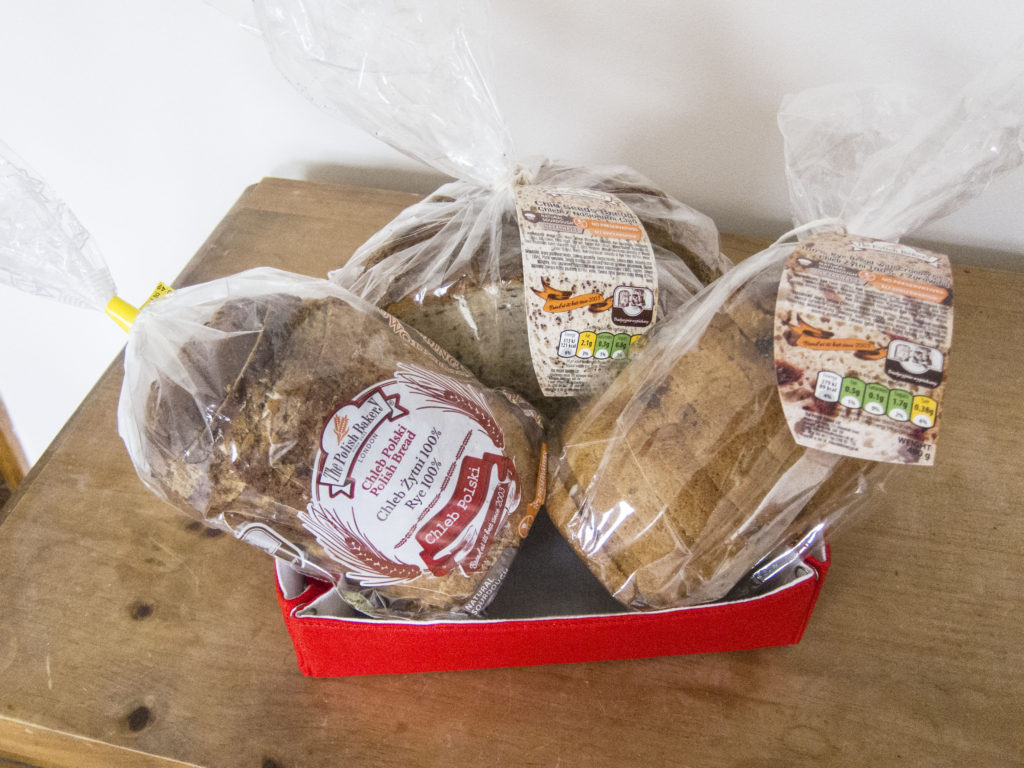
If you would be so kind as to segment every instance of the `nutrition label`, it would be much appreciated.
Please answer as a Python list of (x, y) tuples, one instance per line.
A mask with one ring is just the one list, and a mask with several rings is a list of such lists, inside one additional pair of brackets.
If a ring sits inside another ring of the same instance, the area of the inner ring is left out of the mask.
[(859, 409), (876, 416), (884, 416), (896, 422), (910, 422), (924, 430), (935, 426), (938, 404), (933, 398), (923, 395), (914, 395), (907, 390), (889, 388), (885, 385), (874, 382), (869, 383), (854, 377), (844, 377), (833, 371), (822, 371), (817, 374), (814, 395), (816, 399), (826, 403), (840, 403), (843, 407), (855, 410)]
[(531, 186), (516, 188), (517, 213), (521, 238), (529, 340), (534, 371), (546, 397), (591, 393), (605, 381), (611, 364), (628, 359), (642, 347), (646, 332), (654, 324), (657, 304), (657, 279), (652, 247), (640, 220), (623, 202), (611, 194), (589, 190)]
[(798, 445), (876, 461), (927, 464), (933, 463), (952, 332), (952, 280), (948, 259), (944, 255), (891, 242), (832, 233), (808, 238), (790, 254), (780, 282), (775, 321), (775, 352), (783, 410)]
[(605, 360), (610, 359), (616, 360), (629, 358), (634, 348), (642, 347), (646, 337), (642, 335), (632, 335), (625, 333), (614, 334), (610, 332), (579, 331), (568, 329), (561, 331), (558, 343), (557, 354), (559, 358), (572, 358)]

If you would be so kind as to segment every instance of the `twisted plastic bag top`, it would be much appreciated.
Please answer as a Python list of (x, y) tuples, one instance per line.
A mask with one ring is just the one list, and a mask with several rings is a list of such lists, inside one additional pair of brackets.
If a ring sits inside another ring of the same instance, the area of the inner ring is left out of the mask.
[(905, 88), (837, 86), (809, 90), (784, 100), (777, 120), (785, 140), (786, 170), (795, 224), (802, 225), (822, 217), (838, 217), (852, 233), (892, 241), (950, 213), (981, 193), (994, 178), (1024, 163), (1024, 41), (1020, 42), (1009, 54), (970, 82), (957, 96), (943, 105), (934, 98)]
[(10, 148), (0, 141), (0, 282), (31, 294), (52, 298), (70, 305), (103, 310), (115, 293), (115, 285), (99, 249), (87, 231), (64, 202), (16, 156)]
[(359, 126), (396, 149), (448, 175), (489, 187), (509, 182), (512, 172), (510, 139), (469, 41), (477, 33), (486, 4), (467, 0), (437, 0), (428, 4), (407, 0), (255, 0), (256, 15), (268, 49), (277, 67), (308, 99), (325, 109), (343, 114)]
[(428, 5), (392, 0), (377, 2), (297, 0), (256, 0), (256, 16), (273, 59), (288, 79), (315, 104), (346, 116), (393, 147), (455, 178), (418, 204), (410, 206), (360, 248), (344, 266), (329, 273), (329, 278), (421, 330), (455, 355), (488, 386), (504, 387), (521, 378), (519, 393), (536, 400), (542, 393), (535, 375), (528, 338), (522, 252), (514, 191), (517, 186), (540, 185), (599, 191), (614, 195), (639, 218), (651, 241), (658, 268), (659, 318), (680, 305), (731, 265), (719, 252), (717, 230), (709, 218), (677, 201), (636, 172), (624, 167), (577, 167), (540, 158), (513, 162), (510, 140), (470, 43), (482, 26), (486, 3), (446, 0)]
[[(842, 228), (853, 234), (894, 241), (957, 210), (985, 190), (992, 181), (1024, 164), (1024, 39), (1005, 56), (975, 77), (955, 96), (946, 100), (899, 85), (871, 86), (835, 85), (812, 89), (784, 98), (777, 120), (784, 139), (785, 166), (793, 220), (798, 229)], [(781, 264), (792, 247), (783, 244), (779, 243), (748, 259), (706, 291), (701, 303), (666, 330), (683, 342), (695, 338), (732, 291), (770, 264)]]

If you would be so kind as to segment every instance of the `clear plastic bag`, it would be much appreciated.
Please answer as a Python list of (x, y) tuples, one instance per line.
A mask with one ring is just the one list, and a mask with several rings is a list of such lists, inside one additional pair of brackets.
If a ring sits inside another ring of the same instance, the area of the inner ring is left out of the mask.
[(7, 145), (0, 142), (0, 282), (30, 294), (48, 297), (73, 306), (103, 310), (116, 294), (114, 282), (98, 248), (88, 232), (66, 205)]
[(443, 349), (392, 317), (327, 280), (261, 268), (171, 292), (136, 310), (115, 296), (109, 272), (86, 232), (59, 199), (9, 154), (0, 159), (0, 279), (25, 291), (111, 312), (129, 332), (117, 426), (139, 476), (157, 495), (190, 515), (263, 549), (297, 572), (331, 582), (351, 605), (370, 616), (416, 618), (463, 617), (481, 612), (494, 595), (544, 499), (545, 454), (539, 416), (518, 397), (485, 388)]
[(342, 113), (397, 149), (457, 179), (406, 210), (359, 249), (351, 260), (328, 277), (404, 320), (445, 346), (487, 385), (511, 387), (536, 403), (541, 401), (541, 388), (532, 369), (524, 292), (541, 286), (525, 286), (514, 187), (536, 185), (612, 193), (640, 218), (652, 243), (658, 279), (658, 318), (665, 318), (731, 265), (719, 252), (717, 229), (708, 217), (672, 198), (635, 171), (624, 167), (576, 167), (545, 159), (515, 161), (511, 143), (469, 41), (478, 36), (483, 4), (447, 1), (432, 5), (430, 13), (405, 2), (317, 4), (303, 0), (262, 0), (256, 4), (267, 44), (280, 70), (316, 104)]
[(176, 291), (140, 313), (129, 338), (119, 415), (120, 431), (141, 479), (168, 502), (272, 553), (305, 575), (335, 583), (345, 600), (368, 615), (424, 618), (480, 612), (493, 596), (536, 512), (542, 436), (538, 417), (513, 398), (481, 386), (446, 353), (411, 329), (328, 281), (267, 269), (259, 269)]
[[(798, 447), (782, 414), (774, 352), (775, 301), (784, 261), (795, 245), (779, 243), (741, 263), (659, 328), (649, 344), (643, 365), (631, 366), (567, 425), (562, 434), (564, 450), (553, 462), (548, 514), (591, 569), (621, 603), (640, 609), (655, 609), (722, 599), (745, 575), (762, 582), (829, 536), (879, 491), (890, 466)], [(779, 113), (796, 224), (810, 233), (844, 228), (855, 235), (893, 239), (946, 213), (981, 191), (993, 177), (1021, 164), (1024, 140), (1024, 51), (1020, 50), (975, 80), (941, 110), (922, 114), (917, 107), (935, 102), (896, 88), (823, 88), (786, 99)]]

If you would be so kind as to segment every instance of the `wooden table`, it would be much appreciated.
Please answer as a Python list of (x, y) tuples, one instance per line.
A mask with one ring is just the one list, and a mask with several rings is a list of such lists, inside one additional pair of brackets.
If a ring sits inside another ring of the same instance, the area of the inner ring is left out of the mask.
[[(235, 766), (239, 767), (480, 765), (693, 766), (844, 765), (994, 766), (1024, 763), (1024, 643), (1021, 638), (1024, 475), (1019, 444), (1024, 422), (1017, 391), (1024, 379), (1024, 275), (958, 267), (956, 274), (956, 344), (938, 460), (934, 469), (900, 468), (871, 512), (851, 523), (833, 543), (834, 564), (803, 642), (796, 646), (726, 654), (515, 669), (323, 680), (301, 677), (274, 597), (270, 562), (263, 553), (189, 521), (151, 495), (138, 481), (116, 434), (115, 415), (121, 372), (116, 360), (0, 515), (0, 766)], [(183, 273), (179, 284), (208, 279), (262, 263), (320, 276), (345, 260), (358, 245), (416, 197), (407, 194), (267, 179), (248, 190)], [(762, 242), (727, 237), (725, 247), (733, 257), (752, 253)]]

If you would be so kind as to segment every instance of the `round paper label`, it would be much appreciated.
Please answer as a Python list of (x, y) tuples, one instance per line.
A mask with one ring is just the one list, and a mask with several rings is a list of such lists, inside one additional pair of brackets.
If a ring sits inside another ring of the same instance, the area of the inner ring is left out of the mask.
[(491, 541), (520, 501), (520, 490), (514, 462), (503, 453), (504, 439), (499, 426), (472, 382), (414, 366), (402, 366), (393, 378), (366, 389), (352, 400), (341, 404), (327, 420), (320, 435), (320, 450), (312, 479), (311, 500), (301, 520), (329, 555), (348, 568), (347, 575), (366, 587), (407, 582), (427, 573), (440, 577), (459, 567), (466, 574), (480, 569)]

